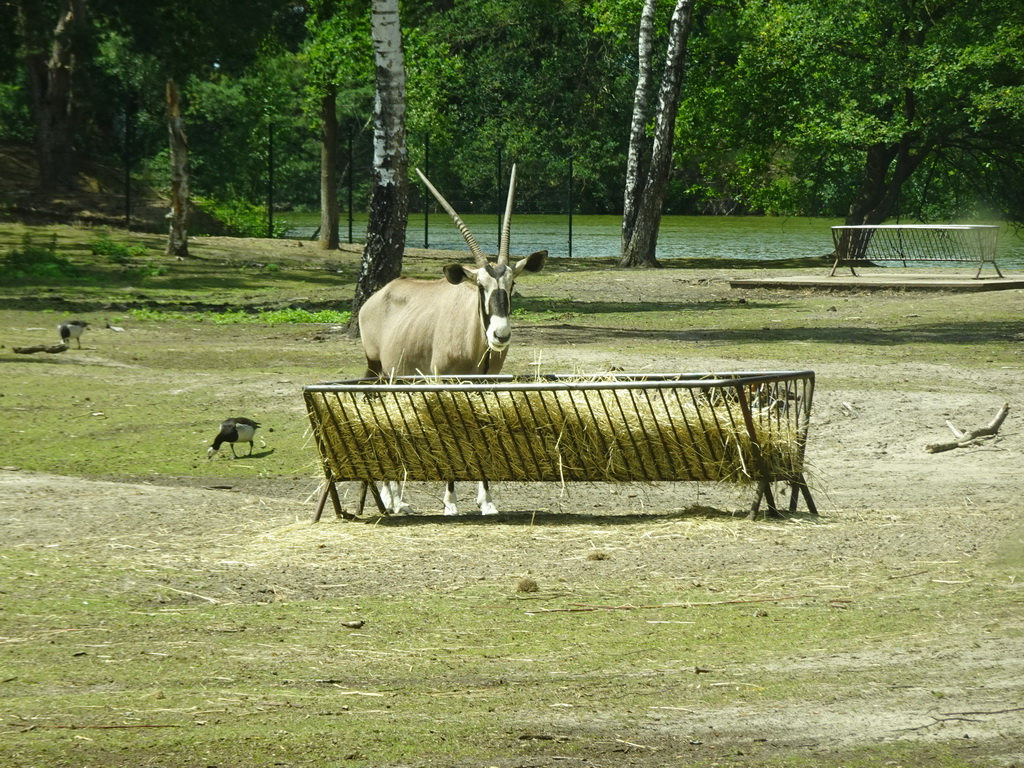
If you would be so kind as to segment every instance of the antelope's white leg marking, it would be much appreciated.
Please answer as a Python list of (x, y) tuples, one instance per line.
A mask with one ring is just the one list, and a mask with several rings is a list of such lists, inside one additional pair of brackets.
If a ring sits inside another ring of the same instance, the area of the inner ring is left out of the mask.
[(478, 492), (477, 503), (483, 515), (494, 515), (499, 513), (493, 501), (489, 489), (484, 482), (480, 482)]
[(380, 492), (381, 498), (386, 509), (397, 514), (413, 514), (413, 511), (409, 504), (404, 501), (402, 497), (402, 490), (400, 484), (395, 481), (387, 481), (381, 485)]
[(454, 483), (450, 483), (446, 485), (444, 496), (444, 515), (459, 515), (460, 513), (457, 506), (457, 498)]

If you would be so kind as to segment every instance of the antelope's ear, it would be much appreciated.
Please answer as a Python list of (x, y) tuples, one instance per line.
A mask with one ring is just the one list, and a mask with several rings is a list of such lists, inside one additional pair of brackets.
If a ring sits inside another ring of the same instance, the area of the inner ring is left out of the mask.
[(531, 272), (539, 272), (543, 267), (548, 254), (548, 250), (543, 250), (534, 253), (516, 263), (513, 269), (513, 274), (517, 276), (524, 270)]
[(456, 285), (467, 279), (475, 283), (476, 281), (476, 275), (475, 270), (456, 263), (446, 265), (443, 269), (444, 274), (446, 278), (451, 284)]

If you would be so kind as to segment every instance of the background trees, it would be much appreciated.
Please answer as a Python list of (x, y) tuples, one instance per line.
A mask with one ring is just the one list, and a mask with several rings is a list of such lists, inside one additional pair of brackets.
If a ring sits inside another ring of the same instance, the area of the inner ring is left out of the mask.
[(780, 2), (726, 4), (705, 15), (702, 33), (695, 36), (690, 87), (680, 113), (689, 119), (680, 142), (687, 157), (680, 164), (698, 175), (692, 188), (710, 200), (732, 201), (740, 210), (844, 216), (848, 223), (877, 223), (895, 216), (930, 219), (993, 211), (1020, 221), (1021, 152), (1022, 109), (1024, 6), (1009, 0), (861, 0)]
[[(861, 222), (899, 217), (930, 220), (992, 214), (1024, 221), (1024, 7), (1016, 0), (775, 0), (695, 0), (663, 208), (670, 213), (766, 213), (835, 216)], [(369, 208), (373, 68), (369, 37), (369, 0), (250, 0), (242, 14), (230, 0), (13, 0), (0, 6), (0, 141), (36, 140), (45, 183), (66, 185), (82, 163), (126, 167), (138, 178), (164, 187), (168, 182), (163, 86), (170, 76), (180, 85), (193, 165), (193, 193), (241, 221), (265, 208), (272, 150), (276, 204), (316, 210), (332, 192), (318, 181), (322, 165), (342, 178), (349, 169), (349, 139), (359, 209)], [(635, 79), (641, 0), (438, 0), (402, 7), (408, 79), (409, 160), (422, 166), (429, 140), (431, 177), (468, 211), (492, 210), (501, 198), (497, 158), (520, 165), (519, 210), (563, 211), (571, 158), (577, 212), (621, 213)], [(673, 2), (658, 2), (652, 30), (654, 50), (665, 51)], [(664, 58), (654, 56), (652, 78), (660, 82)], [(652, 113), (640, 127), (649, 138), (657, 124)], [(329, 139), (331, 101), (339, 129)], [(341, 150), (321, 162), (321, 148)]]

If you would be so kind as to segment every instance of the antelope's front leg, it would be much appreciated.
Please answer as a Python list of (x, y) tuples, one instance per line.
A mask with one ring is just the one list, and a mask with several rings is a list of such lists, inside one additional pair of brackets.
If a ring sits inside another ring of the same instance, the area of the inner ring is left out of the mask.
[(444, 515), (456, 515), (460, 514), (457, 505), (457, 499), (454, 481), (448, 481), (444, 495)]
[(397, 514), (413, 514), (413, 511), (409, 504), (404, 501), (402, 497), (402, 490), (400, 484), (394, 480), (381, 483), (380, 493), (381, 499), (386, 509)]
[(488, 481), (482, 480), (479, 484), (477, 503), (483, 515), (494, 515), (499, 513), (493, 501), (490, 493)]

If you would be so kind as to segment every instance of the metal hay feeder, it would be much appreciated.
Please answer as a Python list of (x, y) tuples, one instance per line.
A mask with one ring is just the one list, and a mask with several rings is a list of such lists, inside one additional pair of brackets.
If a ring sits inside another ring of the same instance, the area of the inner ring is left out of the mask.
[(330, 495), (337, 516), (345, 516), (334, 484), (340, 481), (362, 482), (361, 512), (368, 488), (383, 511), (374, 481), (505, 480), (555, 482), (629, 482), (696, 481), (748, 482), (758, 486), (750, 515), (756, 514), (764, 498), (770, 512), (778, 512), (771, 485), (780, 481), (790, 484), (789, 510), (794, 512), (802, 495), (809, 513), (817, 512), (804, 477), (804, 455), (814, 383), (813, 371), (788, 372), (515, 376), (409, 377), (383, 383), (370, 379), (305, 386), (304, 397), (326, 477), (314, 519), (318, 520)]

